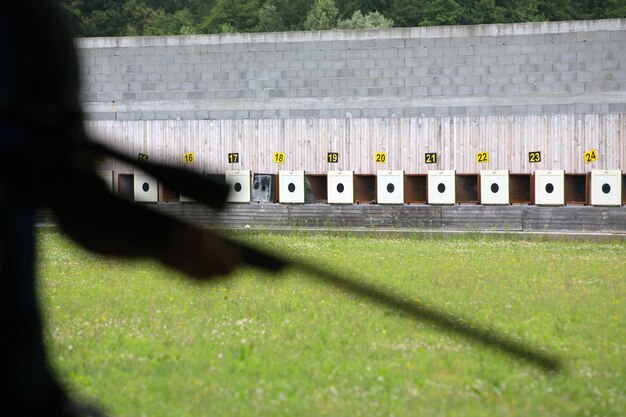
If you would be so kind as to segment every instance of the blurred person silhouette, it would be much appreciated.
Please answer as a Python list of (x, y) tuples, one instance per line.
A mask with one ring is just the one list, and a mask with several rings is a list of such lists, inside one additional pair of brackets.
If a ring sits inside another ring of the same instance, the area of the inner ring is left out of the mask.
[(46, 356), (35, 275), (35, 248), (34, 215), (39, 208), (49, 208), (54, 212), (59, 226), (73, 239), (86, 248), (99, 253), (128, 258), (152, 257), (199, 280), (229, 273), (242, 260), (240, 251), (210, 232), (162, 215), (113, 196), (93, 170), (94, 155), (81, 150), (77, 143), (85, 138), (79, 94), (80, 85), (78, 63), (72, 37), (55, 0), (1, 0), (0, 6), (0, 320), (2, 393), (0, 400), (0, 414), (4, 416), (102, 416), (96, 408), (71, 400), (51, 371)]

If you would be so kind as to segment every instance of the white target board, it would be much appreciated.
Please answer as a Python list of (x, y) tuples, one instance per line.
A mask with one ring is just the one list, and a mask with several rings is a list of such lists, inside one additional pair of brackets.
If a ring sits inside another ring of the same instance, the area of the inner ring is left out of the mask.
[(620, 170), (591, 170), (591, 205), (598, 206), (620, 206), (622, 203), (622, 174)]
[(480, 170), (480, 190), (481, 192), (480, 203), (484, 205), (509, 205), (509, 170)]
[(393, 171), (377, 171), (377, 202), (380, 204), (404, 204), (404, 171), (398, 170)]
[(114, 176), (114, 172), (111, 170), (99, 170), (98, 172), (97, 170), (97, 175), (102, 179), (103, 179), (108, 189), (112, 194), (114, 190), (114, 179), (113, 181)]
[(134, 182), (134, 200), (138, 202), (158, 202), (158, 181), (154, 178), (144, 173), (135, 171), (133, 180)]
[(565, 196), (564, 189), (564, 170), (537, 170), (534, 175), (535, 177), (535, 205), (564, 205)]
[(428, 204), (455, 204), (456, 199), (455, 178), (455, 170), (428, 170), (427, 181), (428, 185), (427, 190), (427, 194)]
[(328, 204), (354, 204), (354, 188), (353, 179), (354, 181), (353, 171), (328, 171), (327, 176), (327, 188)]
[(227, 170), (225, 174), (225, 180), (229, 190), (227, 197), (227, 202), (236, 203), (249, 203), (251, 200), (251, 171), (247, 170), (233, 171)]
[(289, 203), (304, 204), (305, 200), (304, 183), (304, 171), (279, 171), (279, 203)]

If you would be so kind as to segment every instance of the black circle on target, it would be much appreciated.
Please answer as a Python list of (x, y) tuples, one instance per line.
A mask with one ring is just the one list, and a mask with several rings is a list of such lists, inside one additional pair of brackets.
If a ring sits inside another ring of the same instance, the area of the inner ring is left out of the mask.
[(440, 193), (444, 193), (446, 189), (446, 188), (445, 184), (441, 183), (440, 183), (437, 188), (437, 189), (439, 192)]
[(611, 186), (607, 183), (604, 183), (602, 187), (602, 192), (605, 194), (609, 194), (611, 190)]
[(549, 194), (551, 194), (554, 190), (554, 185), (552, 183), (548, 183), (545, 187), (545, 191)]
[(494, 194), (499, 192), (499, 185), (497, 183), (493, 183), (490, 188), (492, 192), (493, 194), (494, 192)]
[(144, 182), (142, 186), (142, 189), (144, 192), (148, 192), (150, 188), (150, 185), (146, 182)]
[(290, 183), (287, 188), (288, 188), (288, 191), (292, 193), (294, 192), (296, 188), (295, 184), (291, 183)]
[(236, 192), (240, 192), (242, 189), (242, 185), (238, 182), (234, 184), (234, 189)]
[(391, 183), (389, 183), (386, 188), (387, 188), (388, 193), (393, 193), (395, 189), (394, 185)]
[(345, 189), (344, 185), (342, 183), (338, 183), (336, 188), (339, 193), (343, 193)]

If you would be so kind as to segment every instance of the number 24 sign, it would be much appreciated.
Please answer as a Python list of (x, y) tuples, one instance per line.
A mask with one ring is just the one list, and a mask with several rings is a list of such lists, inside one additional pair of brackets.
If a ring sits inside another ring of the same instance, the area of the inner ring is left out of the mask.
[(585, 163), (589, 164), (597, 160), (598, 160), (598, 154), (597, 150), (592, 150), (588, 152), (585, 152), (584, 155)]

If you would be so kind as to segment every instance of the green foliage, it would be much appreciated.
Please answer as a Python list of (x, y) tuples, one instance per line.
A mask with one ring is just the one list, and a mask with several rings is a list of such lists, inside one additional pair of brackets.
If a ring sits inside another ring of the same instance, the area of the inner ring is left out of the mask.
[(71, 28), (72, 33), (79, 35), (81, 31), (81, 22), (82, 16), (83, 0), (63, 0), (60, 4), (61, 9), (65, 12), (68, 21)]
[(393, 20), (398, 27), (410, 27), (419, 26), (422, 19), (423, 2), (419, 2), (412, 0), (391, 0), (392, 4), (390, 9), (390, 13), (386, 15)]
[(352, 16), (355, 12), (360, 11), (361, 13), (366, 15), (371, 12), (380, 12), (378, 13), (389, 12), (391, 9), (391, 0), (336, 0), (335, 3), (340, 12), (340, 16), (342, 16), (345, 20)]
[(127, 22), (120, 10), (112, 9), (108, 9), (106, 10), (96, 10), (88, 16), (82, 19), (81, 26), (81, 34), (88, 37), (103, 36), (119, 36), (126, 33)]
[(526, 22), (539, 20), (538, 9), (538, 0), (500, 0), (500, 4), (504, 11), (502, 23)]
[(160, 9), (151, 14), (146, 21), (144, 27), (144, 35), (169, 35), (173, 34), (178, 35), (190, 35), (195, 33), (195, 30), (192, 17), (190, 12), (188, 9), (184, 9), (177, 11), (172, 14), (168, 14), (164, 10)]
[(339, 12), (333, 0), (316, 0), (313, 6), (307, 14), (306, 20), (303, 27), (307, 30), (327, 30), (335, 28), (337, 24)]
[(275, 4), (283, 23), (288, 30), (304, 30), (304, 24), (307, 14), (304, 12), (310, 10), (315, 0), (272, 0), (272, 3)]
[(610, 18), (626, 18), (626, 0), (606, 0), (599, 3), (596, 8), (594, 13), (593, 18), (597, 19)]
[(231, 30), (237, 32), (251, 32), (258, 26), (258, 14), (259, 4), (258, 0), (217, 0), (216, 6), (210, 11), (209, 15), (204, 18), (199, 26), (200, 33), (227, 33)]
[(574, 9), (572, 5), (572, 0), (539, 0), (537, 4), (537, 11), (540, 17), (539, 20), (556, 21), (569, 20), (574, 13)]
[(354, 0), (109, 0), (58, 0), (65, 11), (75, 33), (80, 36), (114, 36), (156, 34), (176, 34), (298, 30), (313, 30), (343, 28), (387, 27), (387, 21), (392, 21), (394, 26), (407, 27), (425, 25), (437, 25), (503, 23), (531, 21), (619, 18), (626, 18), (626, 0)]
[(377, 29), (390, 28), (394, 26), (393, 20), (385, 18), (380, 12), (369, 12), (367, 15), (363, 15), (361, 11), (357, 10), (350, 19), (340, 20), (337, 26), (340, 29)]
[(137, 36), (144, 34), (144, 27), (154, 13), (153, 9), (147, 6), (145, 0), (125, 0), (122, 10), (127, 22), (124, 35)]
[(504, 22), (504, 9), (497, 5), (497, 0), (462, 0), (459, 2), (463, 7), (463, 12), (460, 21), (461, 24), (482, 24)]
[(463, 8), (454, 0), (429, 0), (425, 6), (422, 13), (422, 19), (419, 26), (450, 25), (454, 25), (459, 24), (463, 15)]
[(274, 32), (283, 31), (287, 29), (286, 25), (283, 22), (280, 13), (279, 13), (276, 5), (272, 1), (268, 1), (263, 4), (259, 10), (258, 15), (258, 24), (255, 30), (259, 32)]

